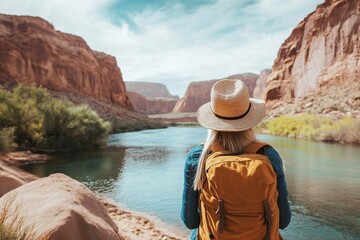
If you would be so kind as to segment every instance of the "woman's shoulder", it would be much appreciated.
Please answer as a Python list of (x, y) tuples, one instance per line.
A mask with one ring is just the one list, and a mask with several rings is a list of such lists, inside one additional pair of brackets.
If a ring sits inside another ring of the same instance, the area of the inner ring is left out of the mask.
[(198, 144), (198, 145), (194, 147), (188, 152), (187, 161), (187, 162), (192, 163), (197, 163), (199, 158), (200, 158), (200, 156), (202, 152), (204, 146), (202, 145), (204, 144)]
[(189, 156), (193, 156), (200, 155), (202, 152), (204, 146), (203, 144), (199, 144), (197, 145), (190, 150), (188, 154)]
[(283, 162), (281, 157), (277, 150), (271, 146), (268, 145), (263, 147), (257, 152), (259, 153), (267, 156), (278, 175), (282, 175), (283, 173)]

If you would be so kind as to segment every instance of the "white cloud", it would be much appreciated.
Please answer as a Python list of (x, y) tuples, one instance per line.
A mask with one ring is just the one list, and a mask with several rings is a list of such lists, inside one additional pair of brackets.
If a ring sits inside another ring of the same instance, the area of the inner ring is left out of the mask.
[(121, 19), (115, 24), (107, 14), (107, 7), (113, 2), (109, 0), (79, 0), (75, 1), (65, 0), (30, 0), (26, 1), (14, 0), (0, 0), (0, 12), (10, 14), (39, 16), (49, 21), (58, 29), (62, 31), (82, 36), (93, 49), (115, 55), (126, 81), (152, 81), (166, 83), (173, 94), (183, 95), (189, 82), (223, 77), (233, 74), (245, 72), (253, 72), (257, 73), (264, 68), (270, 68), (281, 44), (287, 37), (295, 26), (322, 1), (305, 0), (301, 1), (259, 0), (255, 4), (245, 5), (243, 1), (233, 0), (219, 0), (212, 4), (204, 5), (189, 13), (179, 4), (169, 5), (156, 9), (148, 8), (129, 13), (129, 16), (137, 26), (136, 30), (132, 29), (128, 23)]

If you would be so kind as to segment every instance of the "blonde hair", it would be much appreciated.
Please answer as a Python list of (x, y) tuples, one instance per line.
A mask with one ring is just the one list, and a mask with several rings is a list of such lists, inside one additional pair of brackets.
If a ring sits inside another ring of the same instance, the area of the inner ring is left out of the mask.
[(245, 146), (252, 142), (256, 140), (255, 132), (251, 129), (238, 132), (222, 132), (214, 130), (209, 129), (208, 132), (207, 140), (202, 151), (197, 168), (197, 171), (194, 180), (194, 185), (193, 183), (194, 190), (201, 190), (203, 186), (204, 182), (206, 178), (205, 171), (205, 163), (212, 145), (220, 144), (224, 149), (234, 153), (242, 152)]

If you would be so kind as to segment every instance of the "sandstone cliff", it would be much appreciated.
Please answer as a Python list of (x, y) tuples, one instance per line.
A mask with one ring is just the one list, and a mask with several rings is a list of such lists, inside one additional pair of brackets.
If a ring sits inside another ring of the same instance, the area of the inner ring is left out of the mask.
[(0, 14), (0, 84), (19, 83), (40, 85), (56, 92), (71, 93), (81, 96), (88, 96), (107, 103), (113, 104), (116, 106), (131, 110), (132, 106), (126, 94), (126, 90), (119, 67), (117, 65), (115, 57), (106, 54), (91, 50), (84, 40), (80, 37), (56, 31), (53, 26), (46, 21), (38, 17), (22, 16), (13, 16)]
[(134, 109), (140, 113), (147, 114), (159, 114), (172, 112), (173, 109), (178, 100), (170, 98), (162, 98), (150, 99), (143, 96), (142, 95), (135, 92), (129, 92), (127, 93), (133, 105)]
[[(360, 98), (360, 87), (359, 83), (360, 75), (359, 69), (360, 65), (360, 42), (359, 38), (360, 22), (360, 0), (326, 0), (323, 4), (319, 5), (316, 10), (307, 16), (293, 31), (289, 37), (282, 45), (272, 68), (272, 72), (266, 81), (265, 97), (269, 106), (273, 108), (279, 105), (279, 101), (291, 103), (298, 103), (295, 107), (300, 107), (306, 103), (310, 112), (317, 113), (327, 113), (332, 111), (336, 111), (340, 114), (345, 114), (349, 112), (356, 115), (359, 114), (357, 106)], [(311, 91), (311, 102), (307, 96), (309, 91)], [(326, 95), (326, 98), (317, 98), (316, 96)], [(292, 108), (292, 112), (298, 111)], [(328, 106), (322, 105), (326, 103)]]
[(168, 99), (180, 99), (178, 98), (180, 97), (171, 95), (169, 91), (166, 86), (166, 85), (160, 83), (146, 82), (125, 82), (127, 91), (132, 92), (138, 93), (146, 98), (155, 99), (153, 98)]
[(261, 71), (259, 77), (256, 82), (256, 85), (253, 92), (253, 97), (256, 98), (265, 99), (265, 88), (266, 80), (270, 73), (271, 73), (271, 69), (265, 69)]
[[(210, 101), (210, 95), (212, 86), (221, 79), (216, 80), (204, 81), (190, 83), (185, 93), (185, 96), (179, 100), (174, 108), (173, 112), (196, 112), (199, 107), (203, 104)], [(242, 74), (233, 75), (226, 78), (237, 79), (242, 80), (249, 89), (249, 93), (251, 97), (254, 89), (256, 85), (256, 80), (258, 79), (259, 75), (251, 73), (246, 73)]]

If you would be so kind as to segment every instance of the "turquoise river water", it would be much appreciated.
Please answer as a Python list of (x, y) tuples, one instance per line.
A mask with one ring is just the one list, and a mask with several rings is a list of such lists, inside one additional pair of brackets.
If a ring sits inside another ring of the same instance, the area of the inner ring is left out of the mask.
[[(46, 176), (52, 173), (59, 172), (64, 173), (82, 182), (92, 190), (113, 199), (121, 205), (130, 209), (146, 213), (153, 216), (185, 233), (190, 232), (181, 224), (180, 215), (184, 160), (188, 151), (206, 137), (206, 129), (199, 127), (174, 127), (165, 129), (152, 130), (110, 135), (108, 144), (115, 147), (102, 150), (64, 154), (53, 156), (52, 162), (24, 165), (25, 169), (39, 176)], [(286, 176), (292, 212), (292, 220), (287, 229), (280, 231), (285, 239), (360, 239), (360, 147), (321, 143), (264, 135), (258, 135), (258, 139), (268, 142), (276, 148), (286, 162)]]

